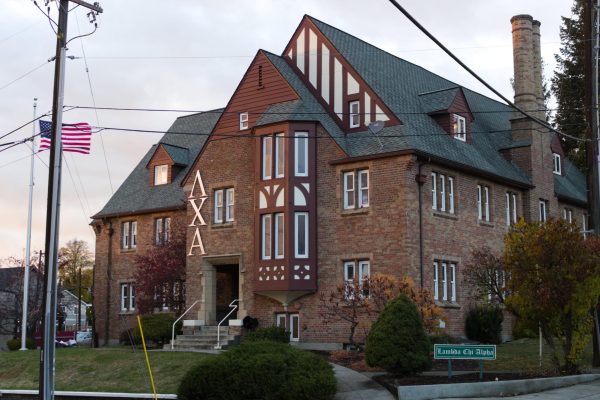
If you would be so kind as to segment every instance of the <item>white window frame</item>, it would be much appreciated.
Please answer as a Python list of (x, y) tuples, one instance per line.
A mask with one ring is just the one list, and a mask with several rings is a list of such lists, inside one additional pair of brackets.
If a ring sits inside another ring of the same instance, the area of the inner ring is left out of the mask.
[[(295, 212), (294, 217), (295, 220), (294, 229), (295, 232), (294, 237), (295, 258), (309, 258), (309, 216), (308, 212)], [(302, 219), (299, 217), (304, 217), (304, 243), (305, 245), (304, 252), (299, 252), (299, 239), (300, 229), (299, 231), (300, 224), (299, 220)]]
[[(343, 178), (344, 194), (343, 203), (344, 209), (354, 209), (356, 204), (355, 195), (355, 171), (343, 172)], [(352, 187), (348, 187), (350, 182), (351, 186)]]
[(514, 193), (509, 191), (505, 193), (506, 203), (506, 225), (509, 226), (517, 222), (517, 195)]
[(448, 279), (447, 270), (447, 263), (443, 261), (442, 262), (442, 300), (447, 302), (448, 298), (448, 290), (447, 283)]
[(131, 221), (130, 224), (131, 229), (130, 232), (130, 248), (135, 249), (137, 246), (137, 221)]
[[(360, 102), (361, 101), (358, 100), (354, 101), (350, 101), (348, 104), (349, 126), (351, 128), (355, 128), (360, 127)], [(356, 110), (353, 110), (354, 105), (356, 108)], [(356, 117), (357, 121), (354, 121)]]
[(489, 187), (482, 185), (477, 185), (477, 197), (478, 215), (478, 220), (483, 221), (489, 222), (490, 218), (489, 191)]
[(234, 214), (235, 196), (235, 192), (234, 188), (227, 188), (225, 191), (225, 220), (226, 222), (230, 222), (234, 221)]
[(561, 157), (559, 154), (555, 153), (553, 153), (553, 173), (559, 175), (563, 174), (562, 173)]
[(563, 211), (563, 219), (570, 223), (572, 223), (572, 210), (568, 208), (564, 208)]
[(539, 202), (539, 216), (540, 222), (544, 222), (547, 221), (547, 212), (548, 214), (547, 206), (547, 201), (542, 199), (540, 199)]
[(463, 117), (457, 114), (453, 114), (453, 128), (454, 138), (461, 141), (466, 142), (466, 121), (465, 117)]
[(439, 174), (440, 182), (440, 211), (446, 211), (446, 198), (445, 179), (445, 175), (441, 174)]
[(284, 213), (274, 213), (274, 236), (275, 234), (274, 241), (274, 245), (275, 249), (274, 254), (275, 259), (284, 259), (285, 235), (285, 230)]
[(275, 177), (280, 178), (284, 177), (285, 173), (285, 143), (284, 139), (285, 139), (284, 133), (279, 133), (274, 136), (275, 146), (275, 160), (274, 158), (275, 166)]
[(241, 130), (245, 130), (249, 128), (249, 113), (247, 112), (243, 112), (239, 114), (239, 129)]
[(120, 299), (121, 311), (125, 312), (134, 311), (135, 309), (135, 290), (134, 285), (131, 281), (126, 283), (120, 283)]
[[(294, 161), (295, 169), (295, 176), (305, 177), (309, 175), (308, 166), (308, 132), (296, 132), (295, 135), (295, 145), (294, 143), (295, 153)], [(301, 147), (303, 150), (303, 157), (300, 157), (300, 151)], [(305, 168), (301, 169), (302, 164)]]
[[(370, 198), (369, 197), (369, 172), (368, 168), (363, 170), (357, 170), (357, 174), (358, 202), (358, 208), (364, 208), (369, 207)], [(364, 200), (366, 196), (366, 201)]]
[(155, 186), (167, 184), (168, 182), (168, 165), (164, 164), (160, 165), (154, 166), (154, 184)]
[(289, 315), (290, 323), (290, 341), (293, 342), (299, 342), (300, 338), (300, 320), (299, 315), (298, 313), (294, 313)]
[(287, 314), (283, 313), (276, 313), (275, 316), (275, 322), (277, 327), (282, 327), (285, 329), (287, 329)]
[(214, 191), (214, 223), (218, 224), (223, 223), (224, 219), (224, 189), (219, 189)]
[(137, 242), (137, 221), (126, 221), (121, 223), (121, 249), (135, 249)]
[(452, 302), (456, 302), (456, 264), (454, 263), (450, 263), (450, 289), (451, 287), (450, 294), (450, 301)]
[(439, 266), (437, 261), (433, 261), (433, 278), (434, 290), (433, 294), (434, 296), (434, 300), (439, 300)]
[(454, 214), (455, 210), (454, 209), (454, 178), (452, 177), (447, 177), (448, 181), (448, 188), (449, 192), (448, 193), (449, 205), (448, 212), (452, 214)]
[(478, 216), (478, 220), (482, 220), (483, 219), (483, 215), (482, 196), (482, 187), (481, 185), (477, 185), (477, 206)]
[(438, 205), (437, 204), (437, 173), (433, 172), (431, 173), (432, 181), (432, 208), (433, 210), (437, 210)]
[(154, 245), (161, 245), (169, 241), (170, 233), (170, 223), (171, 217), (162, 217), (155, 219), (154, 229), (155, 227), (154, 236)]
[(266, 135), (261, 137), (262, 157), (262, 180), (268, 180), (272, 179), (273, 161), (273, 136)]
[(272, 256), (272, 218), (271, 214), (263, 214), (261, 217), (261, 259), (266, 260), (270, 260)]

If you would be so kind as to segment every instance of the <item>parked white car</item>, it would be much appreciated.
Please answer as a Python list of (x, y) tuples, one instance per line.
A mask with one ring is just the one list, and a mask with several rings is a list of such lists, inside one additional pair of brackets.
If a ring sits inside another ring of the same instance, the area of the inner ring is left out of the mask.
[(92, 338), (92, 332), (88, 331), (78, 331), (76, 334), (76, 339), (75, 339), (78, 345), (87, 344), (91, 344)]

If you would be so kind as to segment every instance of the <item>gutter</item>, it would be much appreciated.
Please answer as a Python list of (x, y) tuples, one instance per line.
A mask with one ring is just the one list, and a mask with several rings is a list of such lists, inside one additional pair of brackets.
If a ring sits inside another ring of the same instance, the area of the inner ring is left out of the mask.
[(187, 203), (184, 203), (178, 206), (173, 206), (156, 208), (140, 210), (132, 210), (124, 212), (119, 212), (103, 214), (99, 213), (92, 216), (91, 219), (101, 219), (112, 218), (125, 217), (133, 215), (140, 215), (154, 213), (158, 212), (178, 210), (182, 210), (187, 208)]

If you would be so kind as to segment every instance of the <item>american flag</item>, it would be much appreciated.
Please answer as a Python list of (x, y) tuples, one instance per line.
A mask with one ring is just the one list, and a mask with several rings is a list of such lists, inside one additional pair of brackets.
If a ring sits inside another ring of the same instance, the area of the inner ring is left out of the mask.
[[(62, 146), (64, 151), (86, 154), (90, 154), (91, 136), (91, 126), (87, 123), (76, 123), (74, 124), (62, 124)], [(40, 125), (41, 141), (39, 150), (41, 151), (49, 149), (52, 140), (51, 133), (52, 124), (51, 121), (47, 121), (39, 120)]]

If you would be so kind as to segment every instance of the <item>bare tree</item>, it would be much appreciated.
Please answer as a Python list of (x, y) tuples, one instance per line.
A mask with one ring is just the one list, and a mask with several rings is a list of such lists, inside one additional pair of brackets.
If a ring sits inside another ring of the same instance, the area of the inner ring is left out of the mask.
[(507, 294), (506, 283), (507, 278), (503, 262), (500, 256), (495, 255), (490, 248), (484, 247), (472, 252), (470, 261), (465, 266), (463, 272), (465, 283), (472, 288), (472, 295), (476, 301), (487, 301), (505, 304)]

